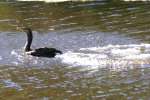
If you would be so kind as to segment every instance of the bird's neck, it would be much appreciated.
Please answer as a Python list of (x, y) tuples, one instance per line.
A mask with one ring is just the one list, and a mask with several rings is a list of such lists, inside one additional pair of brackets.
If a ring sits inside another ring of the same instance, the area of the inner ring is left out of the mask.
[(28, 30), (27, 34), (26, 32), (27, 36), (27, 40), (24, 48), (25, 50), (25, 52), (30, 51), (31, 51), (31, 47), (30, 49), (32, 42), (32, 37), (33, 39), (32, 32), (31, 30)]

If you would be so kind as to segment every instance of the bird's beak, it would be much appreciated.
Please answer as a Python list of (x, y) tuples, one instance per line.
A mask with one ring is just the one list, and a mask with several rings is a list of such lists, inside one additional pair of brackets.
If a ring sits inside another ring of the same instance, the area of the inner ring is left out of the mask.
[(24, 27), (17, 27), (16, 30), (23, 31), (24, 31)]

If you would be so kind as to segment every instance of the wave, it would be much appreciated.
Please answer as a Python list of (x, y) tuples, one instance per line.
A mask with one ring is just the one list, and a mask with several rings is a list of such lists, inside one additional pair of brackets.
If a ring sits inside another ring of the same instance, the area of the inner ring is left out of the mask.
[(63, 63), (67, 64), (71, 66), (85, 66), (91, 68), (108, 67), (115, 69), (119, 69), (132, 68), (136, 66), (141, 67), (148, 67), (146, 66), (150, 65), (150, 44), (131, 44), (129, 45), (109, 45), (102, 47), (98, 47), (82, 48), (77, 51), (69, 51), (62, 55), (58, 56), (58, 58), (61, 58), (62, 62)]
[(11, 55), (9, 59), (4, 57), (0, 57), (0, 61), (2, 62), (2, 61), (7, 59), (9, 60), (5, 61), (7, 64), (21, 66), (34, 67), (32, 66), (42, 67), (59, 66), (78, 67), (80, 67), (86, 69), (92, 69), (107, 68), (113, 70), (120, 70), (132, 68), (145, 68), (150, 67), (150, 44), (130, 44), (128, 45), (109, 45), (101, 47), (97, 47), (81, 48), (77, 50), (67, 51), (63, 54), (62, 55), (58, 55), (54, 58), (43, 58), (35, 57), (28, 55), (27, 55), (21, 50), (15, 50), (11, 51)]

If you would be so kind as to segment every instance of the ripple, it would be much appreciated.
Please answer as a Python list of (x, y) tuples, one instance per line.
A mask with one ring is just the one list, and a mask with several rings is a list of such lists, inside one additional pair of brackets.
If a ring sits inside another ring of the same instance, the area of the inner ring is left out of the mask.
[(37, 17), (33, 18), (29, 18), (23, 19), (27, 21), (28, 20), (44, 20), (49, 18), (46, 17)]
[(98, 4), (98, 2), (94, 3), (81, 4), (79, 4), (75, 6), (71, 6), (71, 8), (80, 7), (86, 7), (97, 6), (106, 4), (106, 3), (102, 1), (104, 0), (101, 0), (101, 2), (100, 0)]
[(8, 80), (2, 80), (3, 84), (4, 82), (5, 87), (10, 88), (14, 88), (20, 91), (21, 90), (23, 90), (21, 86), (18, 84), (14, 82), (10, 79), (6, 79)]
[(14, 19), (2, 19), (4, 20), (0, 20), (0, 22), (18, 22)]
[(16, 0), (19, 1), (43, 1), (47, 3), (52, 2), (61, 2), (70, 1), (68, 0)]

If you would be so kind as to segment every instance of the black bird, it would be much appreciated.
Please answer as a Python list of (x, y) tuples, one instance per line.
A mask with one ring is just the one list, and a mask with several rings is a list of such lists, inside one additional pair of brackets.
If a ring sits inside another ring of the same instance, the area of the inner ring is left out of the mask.
[(62, 51), (58, 50), (54, 48), (50, 48), (44, 47), (45, 48), (40, 48), (33, 50), (30, 48), (32, 43), (33, 35), (32, 34), (32, 30), (29, 28), (24, 28), (22, 29), (26, 32), (27, 36), (27, 39), (24, 49), (26, 53), (33, 56), (42, 57), (46, 57), (51, 58), (56, 56), (58, 54), (56, 53), (62, 54)]

